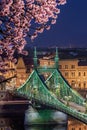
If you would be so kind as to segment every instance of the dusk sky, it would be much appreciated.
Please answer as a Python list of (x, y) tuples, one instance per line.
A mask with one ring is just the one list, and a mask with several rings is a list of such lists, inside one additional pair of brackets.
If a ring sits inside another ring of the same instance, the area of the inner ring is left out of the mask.
[(67, 0), (67, 4), (59, 7), (61, 10), (61, 11), (57, 20), (57, 23), (51, 26), (51, 29), (49, 31), (45, 31), (41, 34), (39, 34), (39, 36), (33, 41), (35, 42), (32, 42), (28, 41), (31, 46), (40, 46), (45, 47), (49, 46), (48, 47), (52, 46), (65, 47), (87, 47), (87, 0)]

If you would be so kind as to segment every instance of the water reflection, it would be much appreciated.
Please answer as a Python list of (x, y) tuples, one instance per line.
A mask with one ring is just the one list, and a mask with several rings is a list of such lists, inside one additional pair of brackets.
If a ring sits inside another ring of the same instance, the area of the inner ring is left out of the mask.
[(67, 130), (66, 126), (54, 125), (49, 124), (51, 125), (46, 125), (44, 124), (45, 125), (40, 125), (36, 126), (38, 125), (32, 126), (24, 126), (24, 122), (22, 121), (25, 120), (21, 117), (17, 117), (13, 116), (15, 117), (0, 117), (0, 130)]
[(58, 126), (50, 125), (52, 126), (48, 125), (43, 125), (41, 126), (42, 125), (36, 127), (36, 126), (29, 127), (25, 127), (25, 130), (67, 130), (67, 127), (63, 126), (56, 125)]
[(44, 109), (44, 110), (40, 108), (36, 109), (32, 107), (28, 107), (30, 108), (26, 110), (28, 111), (25, 111), (25, 125), (32, 124), (30, 125), (43, 124), (51, 124), (52, 125), (57, 124), (66, 125), (68, 123), (67, 120), (67, 115), (59, 111), (54, 110), (50, 109)]
[(63, 125), (51, 125), (53, 124), (45, 125), (47, 124), (41, 125), (37, 125), (39, 126), (35, 125), (29, 126), (31, 125), (24, 126), (24, 117), (20, 116), (10, 116), (9, 114), (9, 117), (5, 117), (1, 116), (3, 117), (0, 116), (0, 130), (87, 130), (87, 125), (80, 122), (74, 119), (69, 119), (67, 126)]
[(7, 117), (3, 116), (0, 116), (0, 130), (24, 130), (24, 119), (21, 115), (21, 117), (16, 116), (16, 118), (14, 114), (14, 116), (9, 115), (9, 117), (5, 116)]

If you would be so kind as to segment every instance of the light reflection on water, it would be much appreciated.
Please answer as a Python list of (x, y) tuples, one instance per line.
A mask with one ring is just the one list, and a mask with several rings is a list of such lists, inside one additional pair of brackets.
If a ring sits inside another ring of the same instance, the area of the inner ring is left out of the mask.
[(20, 116), (16, 115), (17, 116), (13, 115), (14, 116), (10, 115), (7, 117), (2, 117), (4, 116), (1, 117), (0, 115), (0, 130), (87, 130), (87, 125), (84, 124), (74, 119), (71, 119), (71, 117), (68, 121), (68, 122), (67, 126), (63, 125), (51, 125), (53, 124), (45, 125), (47, 124), (41, 125), (36, 126), (38, 125), (33, 126), (35, 125), (31, 126), (27, 125), (25, 127), (24, 122), (24, 116)]
[(0, 117), (0, 130), (67, 130), (67, 127), (66, 126), (58, 125), (54, 125), (48, 124), (50, 125), (43, 124), (45, 125), (40, 125), (36, 126), (38, 125), (28, 126), (29, 125), (25, 126), (24, 127), (23, 117), (20, 117), (16, 116), (18, 117), (12, 116), (14, 117)]
[(62, 126), (56, 125), (58, 126), (53, 126), (47, 125), (41, 126), (41, 125), (37, 127), (31, 126), (33, 127), (25, 127), (25, 130), (67, 130), (67, 128)]
[[(32, 107), (28, 107), (30, 108), (25, 112), (25, 119), (24, 123), (25, 125), (26, 123), (25, 130), (67, 130), (67, 124), (66, 126), (67, 120), (66, 121), (67, 117), (66, 114), (64, 114), (60, 112), (48, 109), (43, 109), (45, 110), (40, 109), (36, 109)], [(60, 126), (58, 123), (59, 121), (61, 124)], [(33, 124), (35, 125), (32, 125)], [(29, 126), (30, 125), (32, 126)]]
[(28, 124), (32, 124), (30, 125), (35, 124), (52, 124), (50, 125), (54, 124), (52, 125), (56, 124), (59, 124), (63, 125), (67, 124), (67, 115), (59, 111), (54, 110), (50, 109), (44, 109), (44, 110), (40, 108), (36, 109), (32, 107), (28, 107), (30, 108), (27, 110), (26, 109), (25, 116), (25, 124), (27, 125)]

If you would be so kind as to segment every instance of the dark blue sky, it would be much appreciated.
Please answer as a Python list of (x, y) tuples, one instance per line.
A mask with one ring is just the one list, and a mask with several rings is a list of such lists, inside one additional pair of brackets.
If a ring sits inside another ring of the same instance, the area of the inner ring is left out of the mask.
[(32, 42), (28, 41), (30, 45), (35, 46), (50, 47), (50, 46), (67, 47), (87, 47), (87, 0), (68, 0), (66, 5), (64, 5), (60, 7), (61, 11), (61, 13), (60, 13), (56, 24), (51, 26), (51, 29), (49, 31), (45, 31), (41, 34), (39, 34), (39, 36), (33, 41), (35, 42)]

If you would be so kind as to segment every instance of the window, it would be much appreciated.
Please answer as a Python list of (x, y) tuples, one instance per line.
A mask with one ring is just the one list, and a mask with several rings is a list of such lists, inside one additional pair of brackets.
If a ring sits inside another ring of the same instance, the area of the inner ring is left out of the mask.
[(68, 72), (65, 72), (65, 76), (68, 77)]
[(1, 86), (1, 90), (4, 90), (4, 88), (5, 87)]
[(59, 69), (63, 68), (61, 67), (63, 66), (59, 65)]
[(0, 124), (4, 124), (4, 121), (2, 120), (1, 119)]
[(86, 126), (84, 126), (84, 129), (86, 129)]
[(75, 72), (71, 72), (71, 76), (74, 77), (75, 77)]
[(75, 130), (75, 128), (72, 128), (72, 130)]
[(65, 65), (65, 69), (68, 69), (68, 65)]
[(71, 65), (71, 69), (74, 69), (75, 67), (75, 65)]
[(5, 95), (0, 95), (1, 98), (5, 97), (3, 96)]
[(79, 71), (78, 76), (81, 76), (81, 72), (80, 73)]
[(79, 83), (79, 87), (81, 88), (81, 83)]
[(84, 71), (83, 76), (86, 76), (86, 73)]
[(86, 82), (83, 83), (84, 88), (86, 88)]
[(71, 86), (74, 87), (75, 87), (75, 81), (73, 79), (71, 82)]
[(2, 128), (1, 126), (0, 130), (4, 130), (3, 126)]
[(50, 65), (50, 61), (48, 61), (48, 65)]

